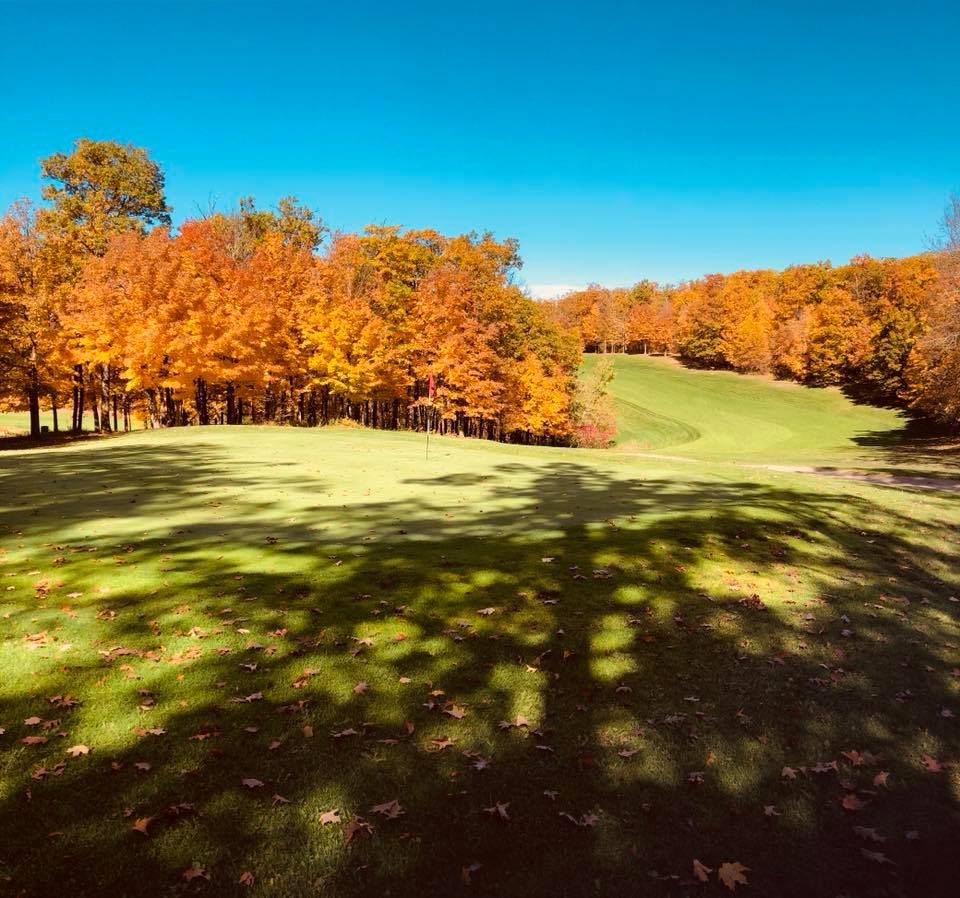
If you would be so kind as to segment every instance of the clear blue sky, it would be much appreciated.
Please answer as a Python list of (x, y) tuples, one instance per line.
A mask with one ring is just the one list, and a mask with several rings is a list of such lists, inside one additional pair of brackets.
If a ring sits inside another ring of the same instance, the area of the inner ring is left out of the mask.
[(581, 2), (386, 3), (174, 2), (0, 2), (4, 73), (0, 95), (0, 205), (39, 190), (37, 159), (85, 135), (145, 145), (166, 171), (169, 197), (178, 221), (215, 198), (221, 209), (252, 193), (263, 206), (293, 192), (342, 230), (382, 221), (454, 232), (481, 228), (520, 239), (528, 284), (630, 283), (644, 276), (670, 281), (707, 272), (826, 259), (844, 261), (853, 254), (896, 255), (918, 251), (934, 231), (948, 191), (960, 189), (960, 44), (960, 4), (955, 0), (900, 2)]

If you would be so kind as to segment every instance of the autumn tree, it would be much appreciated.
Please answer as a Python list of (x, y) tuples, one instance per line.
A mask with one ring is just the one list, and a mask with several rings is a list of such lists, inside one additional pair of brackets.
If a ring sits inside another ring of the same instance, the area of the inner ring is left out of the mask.
[(614, 377), (614, 370), (612, 361), (608, 359), (601, 359), (589, 374), (578, 382), (574, 399), (572, 413), (575, 424), (574, 441), (579, 446), (589, 448), (603, 448), (609, 445), (616, 435), (616, 412), (607, 388)]
[(56, 303), (43, 275), (42, 244), (37, 230), (34, 210), (25, 200), (14, 204), (0, 222), (0, 391), (10, 396), (25, 396), (30, 418), (30, 432), (33, 437), (40, 436), (40, 400), (43, 395), (50, 396), (55, 415), (68, 367), (60, 334)]
[(941, 234), (933, 249), (938, 278), (931, 311), (929, 329), (919, 342), (911, 367), (917, 384), (916, 407), (922, 411), (954, 427), (960, 426), (960, 196), (952, 195), (944, 214)]

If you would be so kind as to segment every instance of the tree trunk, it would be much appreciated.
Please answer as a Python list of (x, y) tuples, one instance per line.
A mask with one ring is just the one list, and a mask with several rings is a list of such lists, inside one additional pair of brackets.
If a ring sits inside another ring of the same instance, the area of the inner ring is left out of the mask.
[(34, 438), (39, 438), (41, 434), (40, 416), (39, 389), (39, 381), (37, 369), (33, 367), (30, 374), (31, 380), (28, 390), (28, 396), (30, 423), (30, 435)]
[(57, 394), (51, 393), (51, 407), (53, 422), (53, 430), (55, 434), (59, 433), (58, 420), (58, 409), (56, 395)]

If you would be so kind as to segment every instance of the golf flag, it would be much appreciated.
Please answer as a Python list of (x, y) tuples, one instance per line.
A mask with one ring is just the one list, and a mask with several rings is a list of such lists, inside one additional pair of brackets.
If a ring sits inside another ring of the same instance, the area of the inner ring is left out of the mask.
[(435, 388), (435, 381), (432, 372), (429, 376), (428, 389), (428, 398), (432, 400), (434, 396)]

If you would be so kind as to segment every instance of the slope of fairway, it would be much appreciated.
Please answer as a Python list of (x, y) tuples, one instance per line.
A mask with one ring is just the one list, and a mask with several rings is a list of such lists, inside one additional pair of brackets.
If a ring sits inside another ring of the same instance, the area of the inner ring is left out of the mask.
[[(817, 895), (953, 895), (955, 875), (944, 859), (956, 844), (960, 695), (956, 668), (959, 504), (952, 497), (709, 462), (435, 438), (425, 460), (423, 435), (340, 429), (199, 427), (127, 434), (0, 456), (0, 894), (47, 897), (257, 895), (266, 898), (467, 895), (513, 898), (720, 895), (722, 886), (690, 884), (693, 858), (714, 869), (735, 861), (749, 868), (746, 894), (798, 898)], [(866, 843), (853, 824), (887, 841)], [(862, 855), (864, 845), (892, 863)]]
[[(692, 457), (776, 463), (817, 464), (867, 464), (878, 461), (871, 444), (903, 430), (905, 421), (899, 412), (852, 403), (836, 388), (814, 389), (758, 376), (745, 376), (730, 372), (690, 370), (667, 358), (614, 355), (615, 376), (610, 389), (616, 403), (619, 419), (618, 445), (622, 448), (673, 452)], [(585, 371), (591, 370), (600, 356), (584, 356)]]

